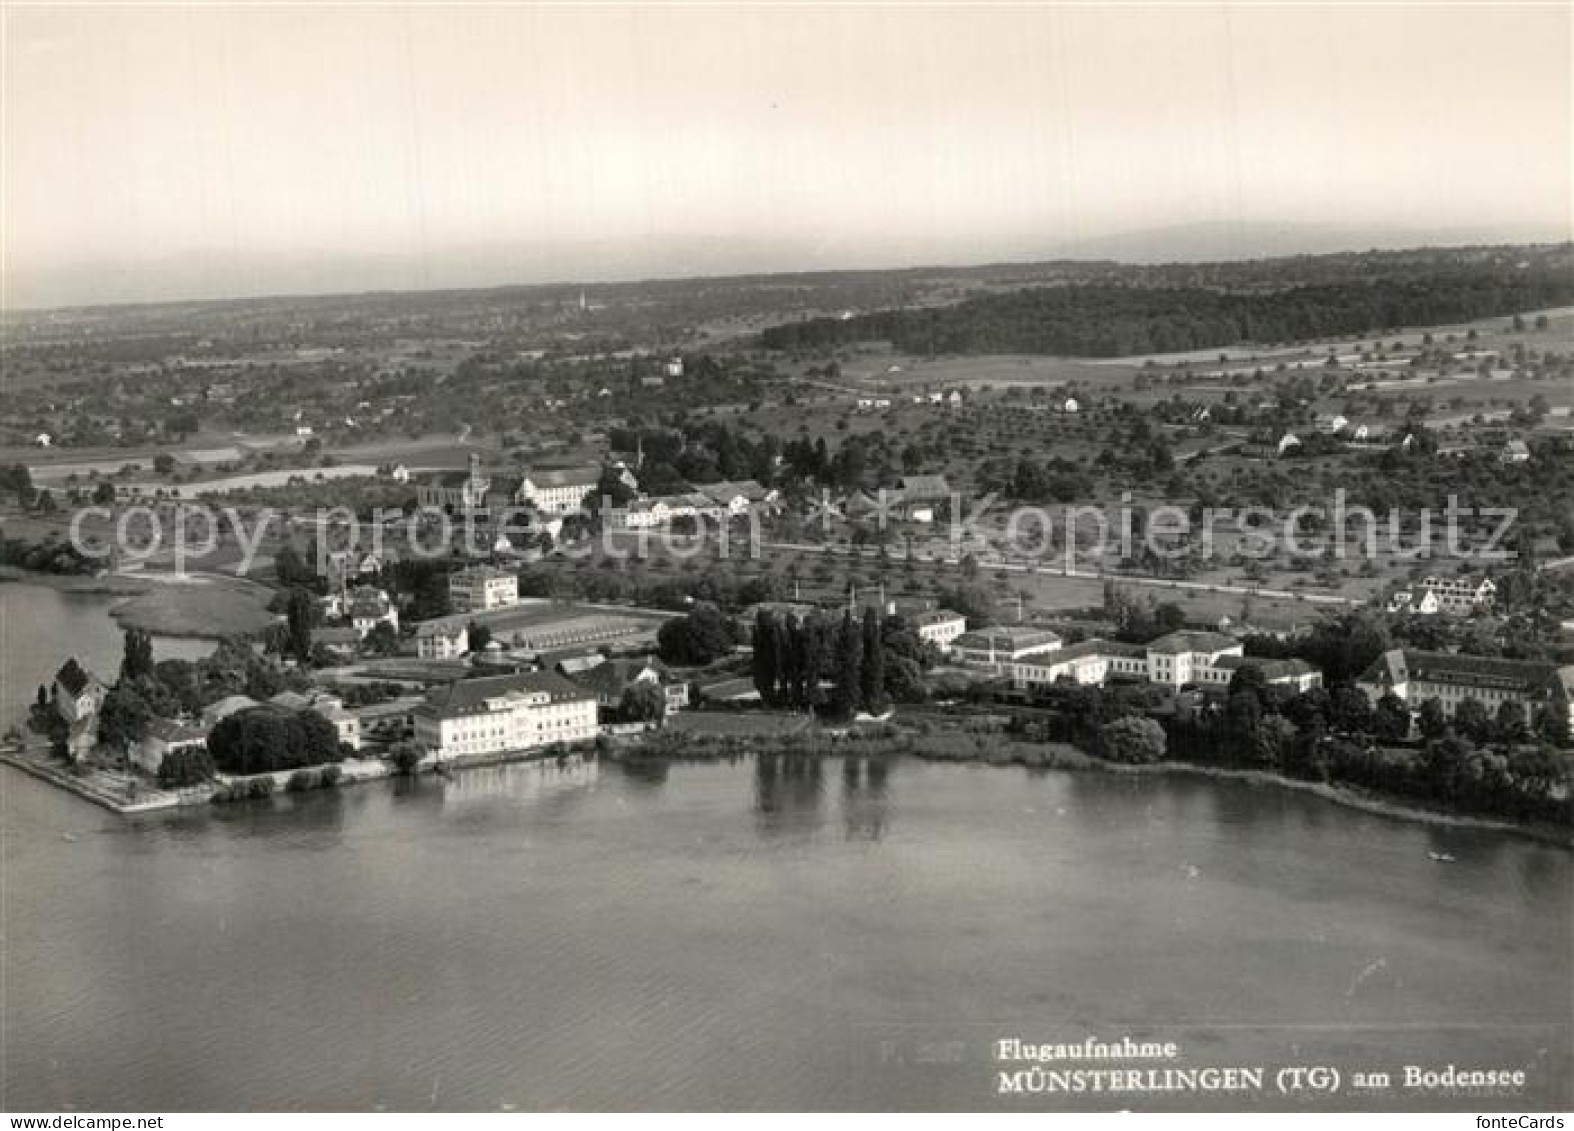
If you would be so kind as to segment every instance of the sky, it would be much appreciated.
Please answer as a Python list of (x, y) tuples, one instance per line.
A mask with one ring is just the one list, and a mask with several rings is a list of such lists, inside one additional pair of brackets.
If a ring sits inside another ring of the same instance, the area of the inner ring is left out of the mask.
[(1570, 6), (1259, 7), (611, 6), (200, 6), (5, 8), (0, 153), (4, 302), (10, 307), (171, 298), (1020, 260), (1099, 250), (1106, 236), (1160, 256), (1168, 230), (1188, 228), (1203, 251), (1247, 250), (1247, 234), (1270, 228), (1281, 245), (1449, 242), (1449, 238), (1568, 239), (1572, 220)]

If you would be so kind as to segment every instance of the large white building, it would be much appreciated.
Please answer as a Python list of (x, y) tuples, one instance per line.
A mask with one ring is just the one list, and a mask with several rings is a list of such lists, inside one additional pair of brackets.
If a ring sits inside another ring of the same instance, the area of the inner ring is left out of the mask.
[(961, 614), (948, 610), (939, 609), (919, 612), (912, 618), (916, 633), (921, 640), (934, 646), (942, 652), (948, 651), (953, 641), (966, 631), (966, 618)]
[(1447, 718), (1452, 718), (1460, 703), (1473, 698), (1495, 716), (1505, 702), (1517, 705), (1530, 723), (1543, 705), (1562, 712), (1574, 726), (1574, 702), (1569, 691), (1574, 684), (1574, 666), (1560, 668), (1553, 663), (1394, 648), (1382, 654), (1356, 682), (1373, 703), (1391, 691), (1414, 712), (1428, 699), (1437, 699)]
[(1260, 670), (1267, 683), (1300, 692), (1322, 685), (1321, 673), (1303, 661), (1245, 657), (1240, 642), (1218, 633), (1183, 631), (1164, 635), (1144, 646), (1094, 639), (1045, 654), (1023, 658), (1011, 664), (1012, 685), (1019, 690), (1040, 691), (1066, 679), (1082, 684), (1099, 684), (1113, 678), (1139, 679), (1177, 689), (1187, 686), (1216, 691), (1226, 690), (1236, 671), (1249, 666)]
[(958, 661), (996, 671), (1005, 671), (1012, 664), (1026, 657), (1053, 652), (1061, 648), (1063, 639), (1055, 632), (1021, 625), (1013, 625), (966, 631), (954, 637), (950, 645), (950, 655)]
[(567, 514), (579, 510), (598, 484), (601, 473), (599, 468), (588, 466), (579, 468), (529, 471), (522, 477), (519, 489), (520, 501), (530, 503), (545, 514)]
[(450, 610), (457, 615), (511, 606), (518, 603), (518, 579), (516, 573), (487, 566), (476, 566), (452, 572), (448, 581)]
[(432, 691), (413, 714), (416, 743), (445, 757), (523, 751), (555, 743), (576, 743), (594, 739), (597, 733), (597, 702), (594, 694), (553, 671), (499, 675), (460, 680)]

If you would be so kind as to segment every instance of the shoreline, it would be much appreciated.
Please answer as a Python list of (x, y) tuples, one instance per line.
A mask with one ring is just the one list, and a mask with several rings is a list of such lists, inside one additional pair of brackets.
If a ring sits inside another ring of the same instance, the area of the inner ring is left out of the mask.
[[(1064, 743), (997, 742), (987, 750), (965, 747), (979, 736), (957, 731), (954, 752), (924, 752), (905, 735), (857, 738), (827, 736), (827, 750), (800, 752), (815, 757), (855, 756), (860, 753), (908, 756), (928, 761), (996, 767), (1015, 766), (1030, 770), (1112, 774), (1189, 776), (1235, 781), (1310, 794), (1332, 804), (1392, 820), (1513, 835), (1565, 850), (1574, 850), (1574, 830), (1543, 823), (1519, 823), (1499, 818), (1429, 808), (1404, 798), (1391, 798), (1351, 785), (1294, 778), (1267, 770), (1207, 765), (1169, 760), (1145, 764), (1114, 763)], [(647, 749), (620, 750), (612, 757), (672, 761), (710, 761), (743, 754), (791, 753), (790, 749), (775, 751), (765, 748), (772, 740), (731, 735), (719, 748), (687, 755)], [(932, 744), (936, 735), (924, 736)]]
[[(929, 754), (897, 738), (851, 738), (844, 735), (833, 738), (822, 751), (794, 751), (790, 742), (778, 750), (767, 749), (771, 741), (749, 736), (730, 736), (714, 744), (699, 743), (692, 754), (649, 749), (642, 738), (601, 753), (593, 748), (538, 749), (459, 756), (440, 762), (423, 762), (413, 774), (402, 775), (383, 765), (372, 768), (373, 759), (353, 759), (354, 766), (333, 788), (402, 777), (439, 776), (474, 768), (555, 760), (568, 756), (616, 761), (709, 762), (745, 756), (797, 753), (818, 758), (893, 755), (928, 761), (989, 767), (1016, 766), (1028, 770), (1142, 776), (1187, 776), (1232, 781), (1307, 794), (1343, 808), (1398, 821), (1511, 835), (1565, 850), (1574, 850), (1574, 831), (1542, 823), (1530, 824), (1427, 808), (1344, 784), (1299, 779), (1260, 769), (1212, 766), (1169, 760), (1145, 764), (1113, 763), (1063, 743), (1033, 744), (1043, 749), (1011, 749), (1031, 745), (1017, 742), (988, 753)], [(52, 761), (30, 756), (26, 747), (0, 743), (0, 762), (125, 817), (213, 803), (223, 784), (173, 791), (148, 787), (146, 799), (122, 800)], [(271, 775), (280, 791), (291, 771), (276, 771)]]
[(0, 565), (0, 583), (32, 584), (53, 589), (60, 592), (104, 596), (133, 597), (148, 593), (160, 583), (150, 579), (123, 574), (59, 574), (34, 571), (11, 565)]
[(1331, 803), (1370, 814), (1409, 822), (1518, 835), (1550, 846), (1574, 850), (1574, 830), (1565, 830), (1543, 824), (1520, 824), (1502, 819), (1426, 808), (1366, 791), (1354, 786), (1293, 778), (1263, 770), (1209, 766), (1173, 761), (1165, 761), (1143, 765), (1105, 764), (1100, 768), (1117, 773), (1162, 773), (1241, 781), (1249, 784), (1270, 786), (1313, 795)]
[(193, 574), (185, 576), (109, 573), (92, 575), (46, 573), (0, 564), (0, 583), (39, 585), (62, 593), (120, 598), (107, 612), (122, 629), (135, 628), (159, 637), (221, 641), (229, 637), (254, 637), (278, 619), (266, 611), (263, 598), (272, 592), (256, 582), (221, 575)]

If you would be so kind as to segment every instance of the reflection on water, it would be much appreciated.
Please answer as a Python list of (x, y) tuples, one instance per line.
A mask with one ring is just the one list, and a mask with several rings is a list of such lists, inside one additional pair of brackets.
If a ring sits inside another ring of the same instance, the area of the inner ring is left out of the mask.
[[(109, 611), (126, 599), (122, 597), (64, 592), (34, 583), (0, 581), (0, 728), (23, 720), (38, 685), (48, 683), (67, 656), (76, 655), (86, 667), (107, 680), (115, 678), (122, 654), (122, 631)], [(210, 654), (216, 644), (211, 639), (154, 637), (154, 658), (195, 660)]]
[[(1568, 1106), (1574, 906), (1570, 853), (1500, 835), (1395, 822), (1280, 789), (1170, 776), (1047, 773), (859, 755), (818, 759), (782, 754), (726, 763), (541, 763), (491, 767), (125, 821), (0, 767), (0, 877), (5, 889), (0, 1106), (11, 1109), (560, 1108), (980, 1109), (998, 1105), (989, 1048), (1004, 1023), (1026, 1040), (1061, 1040), (1144, 1029), (1177, 1040), (1198, 1063), (1532, 1065), (1531, 1107)], [(882, 1041), (910, 1039), (916, 1027), (963, 1050), (957, 1064), (891, 1064)]]
[(434, 782), (445, 805), (451, 806), (500, 801), (539, 803), (571, 800), (575, 795), (593, 786), (599, 776), (599, 762), (570, 754), (564, 758), (478, 767), (459, 771), (449, 778)]
[(885, 832), (890, 810), (887, 788), (889, 757), (885, 755), (862, 756), (850, 755), (842, 759), (842, 794), (841, 801), (845, 838), (849, 840), (879, 840)]
[(756, 755), (754, 771), (754, 807), (757, 829), (764, 836), (806, 835), (818, 829), (822, 822), (824, 759), (801, 753)]

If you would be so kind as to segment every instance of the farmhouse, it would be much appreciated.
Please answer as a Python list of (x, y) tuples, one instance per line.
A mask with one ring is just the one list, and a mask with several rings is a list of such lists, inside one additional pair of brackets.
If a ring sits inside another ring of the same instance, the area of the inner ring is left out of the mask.
[(1500, 456), (1501, 462), (1505, 464), (1516, 464), (1528, 462), (1532, 456), (1528, 446), (1524, 440), (1512, 439), (1505, 443)]
[(417, 624), (415, 632), (418, 656), (423, 659), (441, 660), (461, 658), (469, 652), (469, 636), (467, 624), (461, 618), (451, 617), (425, 621)]
[(575, 683), (595, 695), (598, 706), (605, 708), (615, 708), (620, 704), (625, 692), (635, 685), (647, 683), (661, 687), (664, 698), (664, 713), (669, 715), (686, 707), (689, 701), (688, 685), (681, 680), (673, 681), (663, 665), (648, 658), (634, 659), (611, 659), (591, 666), (571, 676)]
[(353, 628), (363, 638), (380, 624), (387, 624), (394, 629), (398, 628), (398, 612), (386, 592), (380, 589), (362, 586), (349, 591), (347, 604), (348, 614)]

